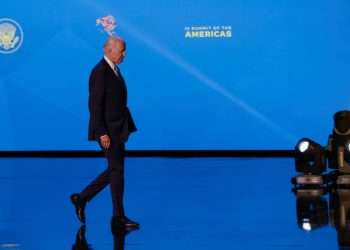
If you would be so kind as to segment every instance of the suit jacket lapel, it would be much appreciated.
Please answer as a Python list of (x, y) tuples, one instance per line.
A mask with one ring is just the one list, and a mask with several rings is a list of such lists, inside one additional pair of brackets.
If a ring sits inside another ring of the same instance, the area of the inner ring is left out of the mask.
[(104, 64), (106, 68), (107, 66), (107, 71), (111, 74), (112, 74), (120, 80), (123, 80), (122, 76), (121, 78), (121, 73), (119, 77), (117, 74), (106, 61), (103, 57), (102, 59), (102, 60)]

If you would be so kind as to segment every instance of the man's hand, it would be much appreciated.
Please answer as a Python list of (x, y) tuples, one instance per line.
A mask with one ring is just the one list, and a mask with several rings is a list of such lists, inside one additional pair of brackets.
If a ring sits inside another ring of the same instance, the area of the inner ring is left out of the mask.
[(100, 137), (100, 142), (103, 148), (108, 149), (110, 146), (110, 139), (108, 135), (104, 135)]

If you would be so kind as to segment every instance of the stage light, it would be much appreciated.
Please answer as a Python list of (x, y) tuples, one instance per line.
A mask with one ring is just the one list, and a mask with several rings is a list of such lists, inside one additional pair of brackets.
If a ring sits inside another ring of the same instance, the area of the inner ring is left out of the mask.
[(328, 159), (330, 168), (336, 169), (342, 174), (350, 174), (350, 111), (340, 111), (334, 114), (334, 127), (331, 136), (330, 134), (327, 148), (329, 153), (329, 157)]
[(307, 138), (302, 138), (304, 139), (299, 140), (295, 147), (295, 165), (296, 171), (303, 174), (293, 177), (291, 181), (297, 187), (308, 186), (312, 185), (321, 186), (325, 184), (324, 178), (321, 174), (326, 170), (326, 166), (325, 149), (319, 144)]
[(297, 144), (295, 148), (296, 150), (295, 161), (296, 165), (296, 171), (306, 174), (320, 174), (324, 172), (326, 168), (325, 159), (325, 151), (323, 147), (319, 144), (307, 138), (302, 138)]

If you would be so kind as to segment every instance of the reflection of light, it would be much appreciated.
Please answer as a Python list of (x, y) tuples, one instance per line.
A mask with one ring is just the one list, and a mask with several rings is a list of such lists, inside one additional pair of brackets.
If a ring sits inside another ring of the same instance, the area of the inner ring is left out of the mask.
[(302, 228), (306, 231), (311, 231), (312, 227), (311, 229), (311, 225), (308, 219), (304, 219), (302, 224)]
[(309, 144), (311, 144), (307, 141), (304, 141), (300, 143), (299, 146), (299, 151), (303, 153), (304, 152), (309, 148)]
[(349, 153), (350, 151), (350, 141), (347, 141), (346, 144), (346, 148), (348, 151)]
[(12, 243), (0, 243), (0, 249), (7, 249), (20, 250), (20, 246), (21, 246), (20, 244)]

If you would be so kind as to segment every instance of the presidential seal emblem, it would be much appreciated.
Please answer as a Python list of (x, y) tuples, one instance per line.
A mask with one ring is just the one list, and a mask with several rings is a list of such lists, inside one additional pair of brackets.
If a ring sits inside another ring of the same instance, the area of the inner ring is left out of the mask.
[(5, 54), (10, 54), (16, 52), (21, 46), (23, 42), (23, 38), (24, 36), (23, 31), (20, 25), (15, 21), (11, 19), (7, 18), (0, 18), (0, 53)]

